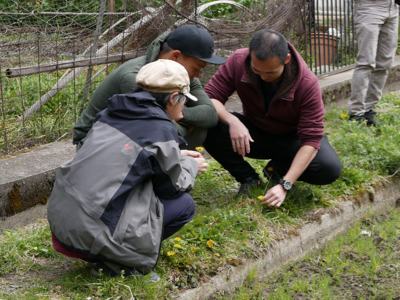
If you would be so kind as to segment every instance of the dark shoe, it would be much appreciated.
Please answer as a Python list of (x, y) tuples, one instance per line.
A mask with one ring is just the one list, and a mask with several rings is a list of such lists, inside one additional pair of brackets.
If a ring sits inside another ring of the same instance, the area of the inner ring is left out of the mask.
[(358, 124), (362, 124), (366, 122), (365, 117), (364, 119), (364, 115), (358, 116), (360, 115), (350, 115), (348, 121), (351, 122), (358, 122)]
[[(95, 277), (100, 276), (100, 270), (102, 270), (101, 272), (110, 276), (111, 277), (121, 276), (122, 274), (126, 277), (132, 276), (136, 276), (140, 277), (144, 276), (143, 273), (132, 268), (124, 267), (108, 262), (104, 262), (102, 263), (97, 263), (91, 271), (92, 275), (97, 276)], [(152, 282), (156, 282), (160, 280), (159, 275), (155, 273), (152, 273), (148, 279), (148, 280)]]
[(278, 184), (282, 178), (276, 170), (274, 170), (273, 164), (271, 160), (264, 168), (263, 171), (264, 176), (269, 180), (267, 181), (272, 181)]
[(371, 109), (364, 113), (364, 119), (366, 120), (367, 124), (367, 126), (371, 126), (372, 125), (374, 126), (381, 123), (377, 117), (377, 113)]
[(249, 194), (249, 190), (253, 187), (260, 185), (260, 183), (259, 179), (254, 179), (256, 178), (248, 177), (250, 178), (246, 178), (244, 183), (242, 183), (240, 187), (238, 192), (237, 197), (243, 195), (247, 195)]

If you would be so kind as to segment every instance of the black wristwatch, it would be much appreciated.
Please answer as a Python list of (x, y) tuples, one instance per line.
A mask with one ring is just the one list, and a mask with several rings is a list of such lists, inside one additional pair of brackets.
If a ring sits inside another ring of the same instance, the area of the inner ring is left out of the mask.
[(290, 181), (284, 179), (280, 179), (279, 181), (279, 185), (280, 183), (284, 189), (284, 190), (289, 191), (292, 189), (293, 185)]

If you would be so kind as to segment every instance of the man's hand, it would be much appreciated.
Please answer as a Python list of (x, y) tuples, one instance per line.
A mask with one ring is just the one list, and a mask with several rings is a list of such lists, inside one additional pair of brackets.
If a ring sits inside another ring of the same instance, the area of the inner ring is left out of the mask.
[(206, 163), (204, 158), (202, 157), (196, 157), (198, 158), (193, 158), (197, 161), (198, 165), (198, 172), (197, 174), (199, 175), (204, 172), (205, 172), (207, 167), (208, 167), (208, 164)]
[(229, 126), (230, 135), (233, 149), (236, 152), (240, 155), (244, 156), (246, 153), (250, 153), (250, 142), (254, 142), (254, 140), (252, 139), (248, 130), (242, 122), (236, 117), (232, 116), (228, 124)]
[(261, 199), (260, 198), (261, 203), (266, 204), (266, 205), (276, 207), (280, 207), (281, 205), (285, 199), (287, 192), (287, 191), (283, 189), (282, 185), (279, 184), (269, 189), (265, 196)]
[(190, 150), (181, 150), (181, 156), (189, 156), (195, 158), (201, 158), (203, 157), (199, 152)]

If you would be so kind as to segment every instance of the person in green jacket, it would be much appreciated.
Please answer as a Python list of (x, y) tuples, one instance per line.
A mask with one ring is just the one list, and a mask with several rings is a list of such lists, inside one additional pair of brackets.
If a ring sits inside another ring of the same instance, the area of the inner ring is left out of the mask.
[(217, 64), (222, 64), (226, 62), (225, 58), (213, 54), (214, 48), (214, 42), (212, 37), (205, 29), (195, 25), (184, 25), (171, 32), (167, 32), (161, 35), (152, 42), (147, 51), (147, 55), (130, 60), (121, 65), (108, 75), (95, 91), (86, 109), (85, 109), (75, 125), (73, 135), (73, 144), (77, 144), (84, 139), (91, 128), (95, 118), (98, 113), (107, 107), (107, 102), (109, 98), (116, 94), (127, 94), (132, 92), (136, 86), (136, 75), (143, 66), (159, 59), (167, 59), (175, 61), (184, 66), (188, 73), (191, 81), (190, 86), (191, 93), (198, 99), (197, 101), (189, 100), (182, 112), (181, 119), (174, 123), (175, 126), (188, 143), (186, 149), (192, 150), (201, 145), (205, 139), (207, 134), (207, 129), (216, 126), (218, 118), (214, 105), (206, 94), (198, 78), (200, 70), (204, 68), (208, 63)]

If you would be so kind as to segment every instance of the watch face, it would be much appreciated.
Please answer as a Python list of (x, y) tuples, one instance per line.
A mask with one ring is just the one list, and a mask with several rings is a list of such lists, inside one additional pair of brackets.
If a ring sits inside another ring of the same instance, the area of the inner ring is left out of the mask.
[(292, 187), (292, 185), (289, 181), (285, 180), (281, 180), (281, 184), (286, 191), (289, 191)]

